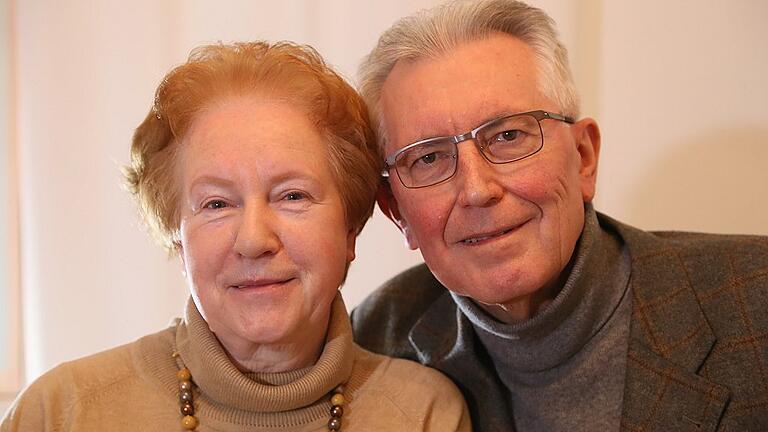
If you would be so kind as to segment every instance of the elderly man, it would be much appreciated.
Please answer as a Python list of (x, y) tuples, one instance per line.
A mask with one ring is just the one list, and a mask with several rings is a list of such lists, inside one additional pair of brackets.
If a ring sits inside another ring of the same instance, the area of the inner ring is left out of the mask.
[(475, 428), (481, 431), (600, 431), (609, 430), (654, 431), (768, 431), (768, 239), (759, 237), (643, 232), (596, 212), (592, 209), (600, 144), (600, 132), (594, 119), (580, 117), (565, 48), (557, 39), (553, 23), (544, 12), (513, 0), (489, 0), (471, 3), (452, 3), (403, 19), (386, 32), (361, 67), (361, 90), (379, 127), (387, 182), (380, 192), (379, 205), (399, 227), (411, 248), (420, 249), (426, 264), (399, 274), (356, 309), (352, 318), (358, 343), (377, 352), (410, 358), (443, 371), (457, 382), (469, 402)]

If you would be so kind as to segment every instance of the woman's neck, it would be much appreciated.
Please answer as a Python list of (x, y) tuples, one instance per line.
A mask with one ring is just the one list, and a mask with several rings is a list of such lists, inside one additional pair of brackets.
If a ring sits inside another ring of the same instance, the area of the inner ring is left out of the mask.
[(327, 320), (325, 325), (308, 325), (303, 328), (296, 337), (287, 342), (280, 342), (265, 344), (256, 344), (233, 335), (225, 334), (215, 334), (233, 364), (242, 372), (265, 372), (269, 373), (290, 371), (305, 368), (315, 364), (323, 350), (328, 324)]

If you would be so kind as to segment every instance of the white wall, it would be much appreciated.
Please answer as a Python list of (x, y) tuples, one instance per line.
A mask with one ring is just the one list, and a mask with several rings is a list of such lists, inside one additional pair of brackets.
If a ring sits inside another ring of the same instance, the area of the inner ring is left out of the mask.
[(728, 1), (645, 1), (639, 2), (604, 2), (599, 68), (601, 79), (597, 97), (604, 138), (598, 204), (618, 217), (646, 228), (668, 228), (723, 232), (744, 232), (768, 234), (768, 119), (768, 51), (764, 45), (768, 38), (768, 2), (741, 0)]
[[(126, 163), (131, 132), (149, 109), (154, 88), (169, 67), (183, 61), (190, 48), (204, 42), (250, 39), (289, 39), (312, 44), (349, 78), (380, 32), (398, 17), (437, 1), (293, 1), (277, 2), (176, 0), (162, 2), (139, 0), (129, 2), (86, 0), (63, 2), (32, 0), (18, 2), (16, 15), (18, 148), (20, 156), (23, 315), (26, 375), (30, 380), (55, 364), (128, 341), (162, 327), (180, 311), (186, 293), (176, 261), (167, 259), (142, 233), (131, 202), (119, 186), (118, 164)], [(768, 57), (762, 43), (768, 39), (768, 27), (758, 24), (768, 13), (766, 3), (749, 1), (621, 2), (543, 0), (534, 2), (549, 11), (560, 24), (564, 40), (570, 48), (586, 114), (597, 117), (604, 135), (597, 206), (613, 215), (646, 228), (688, 228), (710, 231), (768, 233), (766, 194), (768, 87), (761, 78), (768, 75)], [(396, 230), (377, 214), (362, 235), (344, 294), (350, 306), (391, 275), (419, 260), (417, 253), (407, 253)]]
[(20, 378), (21, 355), (20, 351), (19, 288), (17, 221), (16, 202), (17, 195), (15, 145), (12, 108), (13, 100), (12, 55), (10, 37), (12, 33), (8, 0), (0, 0), (0, 201), (2, 205), (0, 209), (0, 414), (6, 409), (4, 399), (8, 399), (19, 386)]

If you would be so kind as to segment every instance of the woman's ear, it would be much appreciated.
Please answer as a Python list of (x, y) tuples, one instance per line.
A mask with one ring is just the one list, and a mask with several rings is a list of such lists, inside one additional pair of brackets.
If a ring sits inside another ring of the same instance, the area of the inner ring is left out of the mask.
[(172, 244), (172, 246), (178, 256), (179, 257), (182, 269), (181, 271), (182, 275), (186, 278), (187, 274), (186, 269), (186, 265), (184, 253), (183, 248), (180, 241), (176, 240), (174, 240)]
[(181, 242), (178, 240), (174, 240), (172, 243), (172, 247), (182, 260), (183, 262), (183, 248)]
[(410, 249), (414, 250), (418, 249), (418, 244), (412, 232), (406, 219), (401, 215), (397, 201), (393, 194), (390, 186), (388, 182), (383, 182), (379, 187), (376, 195), (376, 199), (379, 207), (383, 214), (389, 218), (398, 228), (402, 232), (405, 237), (407, 245)]

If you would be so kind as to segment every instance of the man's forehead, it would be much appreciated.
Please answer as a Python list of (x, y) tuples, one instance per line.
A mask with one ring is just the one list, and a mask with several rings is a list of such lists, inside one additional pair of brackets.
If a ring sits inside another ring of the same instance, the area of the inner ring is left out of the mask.
[(396, 115), (387, 115), (387, 108), (381, 119), (388, 138), (386, 151), (393, 151), (420, 140), (437, 137), (457, 135), (466, 133), (478, 126), (491, 120), (508, 115), (528, 111), (537, 108), (531, 108), (534, 104), (508, 99), (499, 100), (483, 99), (474, 104), (461, 104), (453, 109), (440, 104), (430, 105), (423, 105), (407, 104), (396, 101), (389, 101), (401, 107)]
[(407, 121), (407, 128), (403, 128), (410, 134), (417, 135), (407, 139), (411, 142), (431, 137), (463, 134), (488, 121), (507, 115), (523, 112), (523, 108), (517, 108), (515, 102), (499, 103), (495, 101), (484, 101), (473, 107), (466, 105), (464, 110), (422, 109), (416, 108), (412, 113), (412, 118)]
[(398, 61), (383, 84), (381, 96), (382, 119), (388, 138), (388, 151), (425, 138), (463, 133), (489, 120), (505, 115), (542, 108), (536, 77), (537, 71), (532, 53), (528, 46), (516, 39), (508, 36), (503, 36), (460, 44), (453, 50), (434, 57)]

